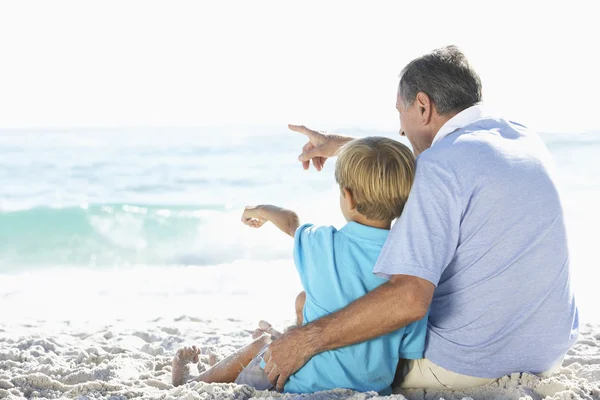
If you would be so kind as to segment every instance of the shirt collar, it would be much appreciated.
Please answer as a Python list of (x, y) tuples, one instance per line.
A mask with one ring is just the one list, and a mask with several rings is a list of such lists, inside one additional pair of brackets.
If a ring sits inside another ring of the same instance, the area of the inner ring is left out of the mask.
[(477, 121), (490, 116), (486, 108), (483, 105), (479, 104), (470, 107), (460, 112), (448, 120), (439, 130), (433, 139), (432, 146), (457, 130)]
[(387, 238), (389, 230), (363, 225), (353, 221), (349, 221), (345, 226), (340, 229), (340, 231), (350, 236), (354, 237), (373, 241), (384, 242)]

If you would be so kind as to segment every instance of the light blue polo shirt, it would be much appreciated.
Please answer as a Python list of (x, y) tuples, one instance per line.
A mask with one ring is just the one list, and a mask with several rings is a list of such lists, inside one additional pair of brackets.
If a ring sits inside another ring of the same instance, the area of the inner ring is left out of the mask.
[[(350, 222), (338, 231), (333, 226), (314, 226), (309, 224), (299, 227), (295, 235), (294, 259), (306, 296), (306, 301), (303, 314), (305, 324), (343, 308), (387, 281), (373, 274), (373, 268), (390, 231)], [(345, 388), (360, 391), (376, 391), (389, 394), (399, 358), (414, 359), (422, 358), (426, 333), (426, 318), (399, 330), (373, 340), (316, 355), (302, 368), (290, 377), (284, 388), (284, 392), (307, 393), (338, 388)]]
[(516, 372), (542, 373), (560, 360), (576, 340), (578, 333), (578, 315), (570, 282), (569, 254), (562, 207), (555, 181), (551, 156), (539, 136), (521, 125), (499, 118), (483, 115), (477, 106), (457, 115), (433, 146), (419, 155), (413, 187), (402, 215), (393, 227), (374, 271), (385, 278), (395, 274), (418, 276), (436, 285), (430, 311), (425, 357), (440, 366), (461, 374), (485, 378), (496, 378)]

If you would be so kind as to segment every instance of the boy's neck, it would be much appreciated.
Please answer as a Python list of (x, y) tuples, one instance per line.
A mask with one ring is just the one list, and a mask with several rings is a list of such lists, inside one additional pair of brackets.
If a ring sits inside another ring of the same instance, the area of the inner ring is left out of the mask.
[(391, 227), (391, 222), (393, 221), (371, 220), (364, 216), (360, 214), (359, 214), (352, 217), (351, 221), (359, 223), (359, 224), (368, 226), (381, 229), (385, 229), (389, 230)]

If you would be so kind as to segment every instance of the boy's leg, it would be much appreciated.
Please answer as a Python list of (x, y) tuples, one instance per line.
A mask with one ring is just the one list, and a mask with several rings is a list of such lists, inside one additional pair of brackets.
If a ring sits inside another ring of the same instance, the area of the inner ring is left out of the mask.
[(233, 383), (241, 372), (252, 360), (259, 352), (259, 351), (272, 341), (270, 335), (263, 335), (249, 344), (243, 347), (231, 355), (222, 360), (198, 376), (193, 380), (210, 383)]
[(306, 300), (306, 293), (307, 292), (303, 291), (296, 297), (295, 303), (296, 317), (296, 325), (300, 326), (303, 325), (303, 311)]
[[(271, 335), (263, 335), (255, 340), (219, 362), (192, 380), (210, 383), (233, 383), (242, 370), (258, 353), (262, 348), (271, 342)], [(173, 360), (172, 367), (172, 385), (178, 386), (189, 382), (189, 363), (193, 362), (197, 363), (200, 350), (194, 346), (184, 348), (179, 350)]]

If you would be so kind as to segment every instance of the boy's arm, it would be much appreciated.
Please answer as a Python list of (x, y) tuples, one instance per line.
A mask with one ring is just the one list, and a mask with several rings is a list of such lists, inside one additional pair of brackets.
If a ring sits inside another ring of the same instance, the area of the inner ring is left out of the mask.
[(282, 231), (292, 237), (294, 237), (296, 231), (299, 226), (299, 218), (295, 212), (272, 205), (260, 205), (258, 206), (246, 207), (242, 217), (242, 222), (249, 226), (257, 228), (261, 227), (265, 222), (270, 221)]

